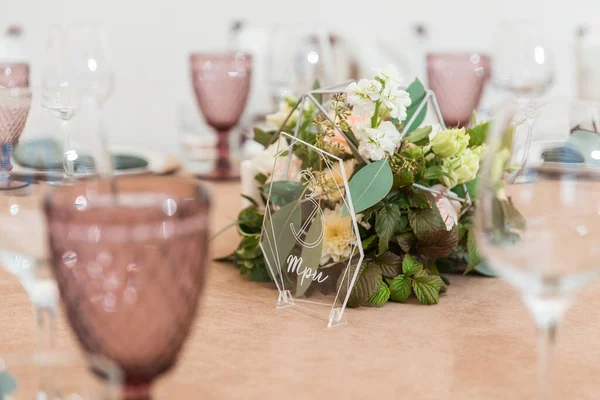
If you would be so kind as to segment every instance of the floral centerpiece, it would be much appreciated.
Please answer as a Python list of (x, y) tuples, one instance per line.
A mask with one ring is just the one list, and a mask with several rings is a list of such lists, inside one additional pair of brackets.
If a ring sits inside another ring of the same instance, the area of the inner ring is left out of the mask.
[[(237, 249), (229, 259), (239, 267), (242, 274), (257, 282), (272, 280), (259, 245), (266, 199), (265, 188), (285, 174), (294, 176), (303, 168), (312, 168), (318, 187), (313, 187), (326, 201), (323, 216), (326, 221), (319, 267), (324, 268), (348, 259), (351, 249), (349, 238), (352, 234), (351, 222), (339, 193), (328, 189), (330, 184), (341, 178), (340, 173), (321, 171), (311, 164), (311, 154), (300, 150), (294, 152), (284, 170), (272, 169), (278, 149), (288, 145), (279, 132), (296, 130), (298, 138), (343, 160), (355, 213), (359, 222), (360, 237), (365, 257), (348, 305), (355, 307), (363, 305), (381, 306), (388, 301), (405, 302), (413, 294), (421, 304), (435, 304), (450, 283), (444, 274), (458, 270), (468, 272), (474, 269), (486, 272), (477, 254), (472, 227), (473, 214), (472, 199), (476, 199), (477, 177), (489, 123), (478, 123), (474, 117), (469, 128), (444, 128), (438, 124), (428, 125), (423, 124), (427, 109), (422, 104), (427, 91), (417, 79), (405, 90), (401, 88), (402, 81), (395, 67), (378, 70), (373, 79), (363, 79), (347, 86), (344, 91), (333, 95), (319, 106), (288, 97), (277, 112), (265, 119), (274, 129), (255, 129), (255, 140), (265, 145), (265, 150), (253, 158), (254, 178), (259, 195), (247, 198), (252, 204), (240, 213), (236, 225), (243, 238)], [(329, 118), (323, 118), (322, 110), (328, 112)]]

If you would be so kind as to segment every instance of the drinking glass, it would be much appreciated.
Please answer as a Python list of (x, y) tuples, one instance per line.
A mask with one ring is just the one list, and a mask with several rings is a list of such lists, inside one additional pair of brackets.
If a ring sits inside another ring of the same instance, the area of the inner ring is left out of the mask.
[(197, 181), (179, 177), (152, 177), (103, 179), (56, 187), (46, 198), (45, 211), (48, 224), (51, 261), (69, 322), (85, 351), (103, 355), (119, 364), (124, 374), (126, 399), (149, 398), (152, 381), (173, 366), (192, 325), (204, 283), (205, 264), (208, 251), (208, 223), (209, 201), (206, 193)]
[(270, 37), (268, 64), (271, 96), (275, 107), (287, 96), (298, 96), (312, 88), (315, 81), (319, 81), (321, 86), (331, 85), (338, 82), (333, 82), (336, 71), (331, 38), (328, 32), (318, 27), (304, 24), (300, 25), (288, 24), (273, 25)]
[(32, 98), (30, 90), (26, 88), (11, 88), (7, 89), (0, 89), (0, 186), (0, 190), (9, 190), (21, 188), (28, 185), (26, 182), (17, 181), (11, 178), (10, 172), (12, 169), (11, 156), (14, 148), (18, 142), (26, 124), (31, 104)]
[(538, 377), (540, 399), (551, 399), (550, 379), (547, 371), (552, 365), (551, 356), (555, 341), (557, 328), (575, 295), (598, 274), (600, 249), (597, 244), (600, 239), (600, 169), (596, 160), (600, 151), (600, 136), (592, 132), (581, 132), (581, 126), (594, 126), (600, 105), (562, 101), (545, 101), (540, 108), (537, 127), (531, 132), (527, 123), (519, 115), (520, 107), (517, 100), (510, 100), (495, 111), (481, 176), (480, 195), (476, 215), (477, 246), (480, 252), (495, 271), (519, 291), (536, 322), (540, 334)]
[(207, 123), (217, 131), (218, 137), (217, 149), (219, 153), (215, 169), (205, 174), (200, 175), (201, 178), (216, 180), (230, 180), (239, 178), (239, 163), (230, 158), (229, 132), (238, 123), (246, 105), (251, 84), (252, 64), (252, 56), (243, 53), (225, 52), (222, 53), (195, 53), (190, 55), (190, 62), (193, 85), (197, 103)]
[(117, 365), (110, 361), (99, 356), (51, 352), (39, 352), (36, 353), (0, 355), (0, 399), (13, 400), (55, 399), (76, 400), (118, 400), (121, 391), (122, 375)]
[(496, 86), (522, 98), (533, 98), (541, 96), (552, 84), (554, 77), (554, 62), (551, 48), (545, 35), (544, 27), (534, 21), (524, 20), (513, 20), (501, 23), (495, 35), (494, 44), (493, 61), (494, 65), (493, 72), (493, 81)]
[[(112, 91), (114, 78), (111, 66), (105, 31), (101, 27), (84, 25), (58, 25), (52, 27), (49, 32), (46, 53), (46, 60), (42, 78), (42, 104), (51, 114), (62, 120), (64, 139), (64, 159), (63, 164), (66, 177), (71, 179), (75, 174), (78, 161), (78, 153), (67, 130), (68, 124), (78, 112), (82, 104), (91, 103), (99, 112)], [(105, 174), (110, 174), (112, 170), (105, 142), (103, 128), (93, 133), (99, 137), (100, 152), (104, 154), (100, 160), (96, 160), (96, 170)]]
[(490, 60), (488, 56), (474, 52), (472, 53), (433, 53), (427, 55), (428, 84), (430, 89), (435, 93), (446, 126), (465, 126), (471, 121), (473, 111), (478, 107), (483, 91), (484, 86), (490, 75)]
[(28, 63), (16, 62), (0, 62), (0, 87), (9, 88), (25, 88), (29, 87), (29, 77), (30, 71)]

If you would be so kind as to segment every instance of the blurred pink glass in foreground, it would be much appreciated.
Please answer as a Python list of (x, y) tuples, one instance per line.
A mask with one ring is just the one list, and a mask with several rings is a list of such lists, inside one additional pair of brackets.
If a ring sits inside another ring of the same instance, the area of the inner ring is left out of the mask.
[(251, 84), (252, 64), (252, 58), (249, 54), (230, 52), (221, 53), (195, 53), (190, 55), (190, 65), (193, 85), (197, 103), (207, 123), (218, 132), (218, 157), (214, 170), (200, 176), (201, 178), (217, 180), (239, 179), (239, 163), (231, 159), (230, 155), (229, 134), (232, 128), (237, 125), (246, 106)]
[(150, 385), (155, 379), (173, 366), (192, 325), (204, 283), (205, 262), (207, 258), (209, 198), (197, 181), (180, 178), (146, 177), (82, 182), (73, 186), (58, 186), (46, 199), (45, 210), (48, 222), (52, 264), (70, 324), (85, 351), (104, 355), (118, 364), (124, 372), (125, 399), (145, 399), (150, 397)]
[(478, 107), (483, 91), (484, 86), (490, 76), (490, 67), (491, 63), (489, 57), (476, 53), (435, 53), (427, 55), (428, 84), (430, 89), (435, 93), (446, 126), (465, 126), (470, 122), (473, 111)]
[(14, 62), (0, 62), (0, 87), (9, 88), (25, 88), (29, 87), (29, 79), (30, 71), (28, 63)]

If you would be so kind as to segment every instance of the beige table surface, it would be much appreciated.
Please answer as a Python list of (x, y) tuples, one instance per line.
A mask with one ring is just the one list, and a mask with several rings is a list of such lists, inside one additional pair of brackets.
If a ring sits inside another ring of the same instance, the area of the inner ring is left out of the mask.
[[(532, 399), (535, 386), (535, 328), (517, 294), (501, 280), (477, 277), (451, 276), (451, 289), (436, 306), (390, 303), (381, 308), (348, 309), (345, 315), (350, 324), (328, 330), (323, 321), (287, 309), (275, 310), (276, 290), (268, 285), (254, 283), (241, 279), (236, 268), (230, 265), (211, 262), (209, 266), (209, 280), (202, 302), (201, 312), (176, 369), (156, 384), (157, 399), (452, 399)], [(557, 399), (600, 399), (600, 285), (594, 284), (581, 295), (568, 315), (560, 335), (554, 376)], [(14, 277), (0, 269), (0, 353), (29, 352), (35, 350), (35, 328), (32, 308), (24, 291)], [(211, 185), (213, 196), (212, 229), (216, 230), (234, 220), (240, 208), (239, 185), (233, 183)], [(212, 243), (212, 257), (221, 256), (232, 251), (238, 242), (237, 232), (230, 230)], [(59, 315), (59, 349), (74, 352), (77, 348), (64, 317)], [(39, 246), (34, 235), (30, 242), (32, 247)], [(1, 215), (9, 203), (0, 203)], [(29, 248), (34, 253), (42, 250)]]

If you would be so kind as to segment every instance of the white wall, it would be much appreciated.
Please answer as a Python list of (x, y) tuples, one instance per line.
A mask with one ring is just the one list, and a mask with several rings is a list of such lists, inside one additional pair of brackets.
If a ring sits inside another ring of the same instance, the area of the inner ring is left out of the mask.
[(304, 0), (294, 3), (288, 0), (195, 0), (0, 0), (0, 29), (10, 23), (21, 23), (25, 28), (32, 61), (33, 86), (38, 85), (47, 26), (54, 23), (95, 22), (105, 25), (108, 31), (116, 75), (116, 89), (106, 108), (107, 123), (111, 142), (119, 144), (132, 144), (178, 152), (176, 107), (179, 103), (192, 101), (187, 65), (187, 55), (190, 50), (219, 48), (225, 45), (228, 25), (233, 18), (239, 17), (257, 20), (314, 21), (356, 38), (370, 38), (378, 34), (389, 40), (397, 40), (398, 48), (404, 46), (402, 38), (407, 36), (412, 22), (421, 20), (430, 28), (430, 40), (439, 48), (489, 50), (494, 25), (504, 17), (526, 17), (543, 19), (547, 23), (556, 54), (558, 77), (552, 94), (569, 95), (573, 93), (572, 51), (570, 47), (575, 26), (582, 22), (592, 22), (600, 17), (600, 0), (511, 0), (497, 1), (477, 0), (428, 1), (372, 0)]

